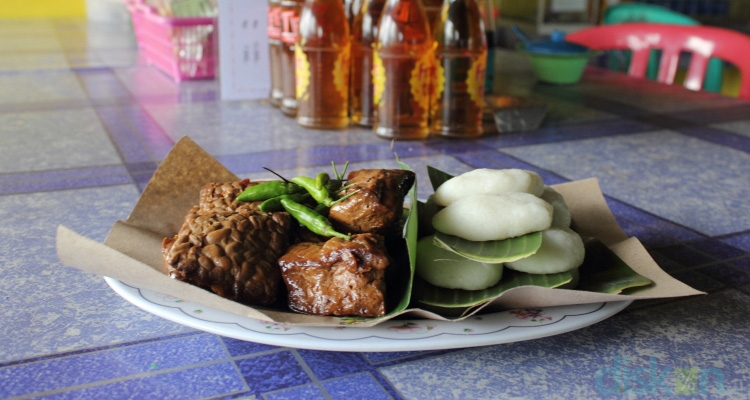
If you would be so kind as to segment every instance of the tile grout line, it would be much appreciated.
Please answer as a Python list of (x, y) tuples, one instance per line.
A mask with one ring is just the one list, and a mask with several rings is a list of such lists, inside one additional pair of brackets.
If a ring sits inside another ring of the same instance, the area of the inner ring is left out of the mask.
[[(614, 114), (621, 118), (647, 124), (659, 129), (666, 129), (707, 142), (742, 151), (746, 151), (733, 146), (728, 145), (722, 142), (710, 140), (701, 136), (683, 132), (683, 130), (696, 129), (715, 129), (721, 131), (725, 134), (744, 142), (750, 142), (747, 138), (731, 131), (694, 122), (687, 119), (680, 118), (679, 116), (685, 114), (685, 111), (660, 112), (654, 112), (606, 98), (600, 97), (589, 93), (582, 103), (584, 106), (598, 111), (611, 112), (611, 110), (622, 111)], [(568, 101), (564, 94), (552, 93), (553, 96), (564, 101)], [(696, 111), (705, 112), (712, 110), (709, 108), (701, 108)], [(739, 117), (736, 121), (740, 121)], [(615, 107), (611, 106), (614, 103)]]
[[(226, 357), (224, 358), (196, 363), (188, 364), (156, 371), (142, 372), (124, 376), (96, 381), (84, 384), (71, 386), (42, 392), (37, 392), (25, 395), (14, 397), (14, 399), (24, 399), (85, 389), (92, 387), (97, 387), (113, 383), (130, 381), (139, 378), (155, 376), (207, 366), (219, 364), (223, 362), (230, 362), (233, 368), (237, 373), (236, 377), (241, 381), (245, 390), (241, 390), (233, 393), (238, 394), (251, 391), (238, 368), (235, 361), (242, 359), (287, 351), (286, 347), (255, 353), (251, 355), (241, 356), (231, 356), (221, 336), (199, 331), (190, 333), (177, 335), (170, 337), (165, 337), (165, 341), (158, 338), (148, 341), (140, 342), (132, 345), (122, 346), (115, 345), (101, 350), (84, 352), (79, 354), (71, 354), (67, 356), (55, 357), (53, 359), (71, 358), (81, 355), (100, 353), (125, 347), (133, 348), (147, 345), (154, 342), (159, 342), (178, 339), (184, 337), (204, 335), (213, 337), (220, 342), (220, 346), (224, 349)], [(25, 365), (32, 364), (36, 362), (44, 362), (48, 359), (44, 359), (18, 365)], [(232, 394), (227, 394), (217, 395), (221, 397)]]
[(87, 349), (82, 349), (49, 355), (4, 362), (0, 362), (0, 369), (16, 366), (25, 365), (59, 359), (72, 358), (81, 355), (93, 354), (105, 352), (116, 349), (136, 347), (153, 343), (173, 340), (182, 338), (207, 334), (206, 332), (195, 330), (197, 331), (180, 333), (167, 336), (155, 337), (135, 341), (96, 347)]
[(290, 351), (301, 367), (305, 372), (311, 380), (312, 384), (318, 389), (326, 400), (332, 400), (331, 396), (306, 362), (296, 349), (289, 348)]
[[(157, 128), (161, 136), (168, 142), (174, 145), (174, 140), (169, 136), (167, 132), (148, 112), (144, 107), (143, 104), (136, 95), (136, 94), (132, 92), (117, 74), (113, 73), (114, 79), (126, 90), (130, 97), (134, 102), (134, 104), (153, 125), (153, 126)], [(143, 137), (133, 124), (130, 118), (123, 114), (123, 117), (131, 129), (131, 131), (135, 133), (137, 139), (142, 145), (153, 161), (158, 166), (160, 161), (153, 152), (149, 145), (143, 141)], [(122, 111), (118, 106), (118, 112), (122, 113)]]
[(178, 367), (168, 368), (162, 370), (149, 372), (141, 372), (123, 377), (106, 379), (85, 384), (71, 386), (42, 392), (38, 392), (20, 396), (12, 398), (19, 400), (62, 393), (71, 392), (90, 388), (99, 387), (114, 383), (125, 382), (141, 378), (145, 378), (158, 376), (176, 372), (182, 371), (229, 362), (231, 362), (231, 359), (223, 359), (208, 361)]
[(245, 390), (245, 392), (250, 392), (251, 388), (249, 386), (237, 364), (236, 361), (229, 350), (225, 342), (220, 335), (214, 335), (220, 343), (221, 346), (224, 350), (227, 357), (232, 360), (232, 366), (235, 371), (237, 375), (241, 380)]

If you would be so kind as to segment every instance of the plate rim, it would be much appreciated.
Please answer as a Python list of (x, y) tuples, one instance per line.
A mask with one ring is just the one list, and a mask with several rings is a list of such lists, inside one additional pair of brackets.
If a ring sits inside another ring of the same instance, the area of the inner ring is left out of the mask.
[[(634, 300), (596, 303), (601, 305), (594, 310), (579, 314), (566, 314), (559, 319), (549, 324), (530, 326), (510, 325), (498, 331), (478, 334), (456, 334), (448, 332), (437, 333), (427, 337), (401, 338), (397, 339), (371, 336), (358, 338), (336, 339), (312, 335), (309, 331), (342, 329), (342, 327), (314, 327), (294, 325), (291, 327), (302, 332), (285, 334), (273, 334), (269, 332), (257, 332), (234, 322), (220, 322), (203, 319), (187, 313), (180, 306), (168, 306), (156, 303), (144, 297), (142, 291), (155, 292), (124, 283), (113, 278), (103, 277), (113, 291), (130, 303), (145, 311), (178, 324), (202, 331), (239, 340), (274, 346), (323, 351), (358, 352), (392, 352), (445, 350), (511, 343), (553, 336), (581, 329), (612, 317), (631, 304)], [(433, 321), (437, 324), (455, 324), (467, 321)], [(381, 324), (368, 328), (343, 328), (362, 330), (382, 329)], [(432, 321), (418, 318), (396, 319), (396, 321)], [(563, 307), (591, 306), (591, 304), (560, 306)], [(265, 322), (247, 317), (235, 316), (258, 322)], [(487, 315), (506, 313), (512, 310), (486, 314)], [(208, 307), (201, 307), (205, 310), (218, 312)], [(266, 322), (270, 324), (282, 325), (276, 323)], [(475, 320), (471, 323), (482, 323)]]

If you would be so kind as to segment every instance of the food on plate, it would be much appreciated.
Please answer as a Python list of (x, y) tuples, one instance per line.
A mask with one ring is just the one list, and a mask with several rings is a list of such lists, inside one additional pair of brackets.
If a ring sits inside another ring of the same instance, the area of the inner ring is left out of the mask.
[(283, 306), (297, 312), (320, 315), (374, 317), (386, 314), (386, 278), (394, 265), (388, 246), (403, 241), (399, 232), (397, 239), (388, 240), (385, 236), (400, 231), (404, 197), (416, 180), (412, 171), (379, 169), (352, 171), (345, 180), (334, 168), (335, 179), (322, 172), (313, 178), (295, 177), (290, 180), (261, 182), (242, 181), (206, 184), (200, 191), (198, 204), (189, 211), (181, 228), (175, 236), (163, 240), (162, 252), (168, 275), (250, 306)]
[(432, 236), (428, 236), (419, 240), (417, 248), (416, 274), (426, 281), (436, 286), (453, 289), (474, 290), (482, 290), (492, 286), (499, 282), (503, 274), (503, 264), (489, 264), (470, 260), (452, 252), (436, 246)]
[(519, 271), (534, 274), (550, 274), (570, 271), (579, 267), (583, 262), (585, 253), (584, 244), (581, 238), (577, 233), (566, 227), (554, 227), (541, 232), (543, 237), (541, 246), (535, 254), (525, 258), (511, 262), (505, 263), (506, 267)]
[(571, 215), (567, 205), (562, 195), (549, 186), (545, 186), (540, 198), (551, 204), (553, 208), (553, 212), (552, 227), (570, 227), (571, 223)]
[(312, 233), (326, 237), (336, 237), (349, 240), (352, 237), (348, 234), (341, 233), (335, 230), (328, 218), (309, 207), (296, 201), (288, 196), (282, 196), (280, 203), (284, 210), (290, 214), (295, 219)]
[(248, 179), (236, 182), (211, 183), (204, 185), (201, 189), (199, 195), (199, 204), (201, 213), (205, 214), (214, 213), (221, 213), (248, 212), (252, 213), (257, 210), (258, 204), (238, 201), (237, 197), (239, 193), (257, 185), (257, 182), (252, 182)]
[(415, 175), (412, 171), (391, 169), (369, 169), (365, 170), (351, 171), (346, 180), (346, 189), (342, 192), (342, 196), (350, 196), (344, 200), (330, 207), (329, 218), (337, 229), (354, 233), (374, 233), (387, 234), (395, 226), (402, 216), (404, 198), (415, 181)]
[(206, 211), (211, 209), (204, 204), (191, 209), (178, 233), (172, 238), (165, 238), (162, 246), (167, 274), (171, 277), (209, 290), (219, 295), (244, 304), (269, 306), (276, 303), (281, 287), (281, 275), (276, 263), (278, 258), (285, 252), (289, 244), (289, 234), (292, 224), (288, 215), (279, 213), (271, 214), (256, 212), (249, 212), (250, 208), (238, 207), (239, 212)]
[(438, 205), (447, 206), (453, 202), (475, 194), (498, 194), (510, 192), (520, 192), (529, 193), (535, 196), (541, 195), (544, 185), (542, 178), (536, 172), (518, 169), (504, 169), (500, 170), (488, 169), (476, 169), (450, 179), (445, 182), (436, 189), (434, 195), (434, 200)]
[(257, 183), (244, 189), (239, 195), (235, 196), (234, 200), (240, 202), (252, 202), (265, 200), (284, 195), (289, 195), (301, 193), (305, 190), (294, 183), (281, 181), (269, 181), (267, 182)]
[(472, 194), (455, 201), (436, 213), (432, 220), (432, 225), (437, 231), (474, 241), (483, 241), (500, 240), (546, 229), (551, 226), (553, 209), (551, 205), (533, 194), (520, 193), (480, 194)]
[(438, 186), (421, 208), (426, 214), (420, 217), (425, 232), (417, 247), (417, 274), (427, 282), (439, 287), (452, 289), (479, 290), (495, 285), (501, 279), (504, 266), (519, 271), (531, 274), (552, 274), (576, 270), (583, 262), (585, 252), (583, 242), (578, 234), (570, 229), (571, 215), (563, 196), (545, 184), (539, 175), (533, 172), (516, 169), (498, 170), (479, 169), (454, 177), (438, 171), (431, 171), (430, 176)]
[(288, 305), (291, 310), (302, 313), (320, 315), (376, 317), (386, 315), (386, 288), (385, 275), (390, 262), (382, 235), (369, 234), (354, 234), (350, 240), (339, 238), (332, 238), (323, 243), (304, 242), (294, 245), (278, 261), (288, 292)]

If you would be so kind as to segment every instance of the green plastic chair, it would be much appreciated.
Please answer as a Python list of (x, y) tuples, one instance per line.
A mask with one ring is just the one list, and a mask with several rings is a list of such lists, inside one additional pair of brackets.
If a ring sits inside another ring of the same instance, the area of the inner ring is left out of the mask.
[[(624, 3), (608, 7), (602, 20), (604, 25), (634, 22), (657, 23), (684, 25), (700, 25), (699, 22), (685, 15), (664, 7), (652, 4), (636, 3)], [(712, 57), (709, 62), (703, 85), (703, 90), (717, 93), (721, 92), (722, 84), (723, 61)], [(659, 55), (658, 51), (651, 51), (646, 77), (652, 80), (656, 80), (659, 63)], [(617, 66), (618, 62), (614, 57), (610, 55), (610, 66), (620, 70)], [(629, 53), (625, 58), (623, 67), (626, 71), (629, 64)]]

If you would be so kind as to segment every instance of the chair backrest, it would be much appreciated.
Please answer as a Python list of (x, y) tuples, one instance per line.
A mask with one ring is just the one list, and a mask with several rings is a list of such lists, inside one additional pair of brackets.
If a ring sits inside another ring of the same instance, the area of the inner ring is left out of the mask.
[[(656, 23), (686, 25), (700, 25), (699, 21), (669, 8), (654, 4), (635, 2), (637, 3), (622, 3), (610, 6), (606, 10), (602, 20), (604, 25), (624, 23)], [(721, 92), (723, 77), (723, 63), (714, 57), (709, 63), (702, 89), (711, 92)], [(653, 51), (650, 57), (646, 77), (652, 80), (656, 80), (658, 74), (659, 56), (657, 52)], [(618, 58), (610, 54), (610, 68), (617, 63)], [(629, 55), (621, 56), (629, 64)]]
[(700, 90), (710, 57), (727, 61), (737, 67), (741, 75), (739, 97), (750, 100), (750, 36), (736, 31), (717, 27), (643, 23), (629, 23), (627, 24), (603, 25), (585, 29), (568, 34), (566, 40), (587, 46), (593, 50), (631, 50), (633, 56), (627, 74), (637, 77), (645, 77), (651, 49), (660, 49), (662, 53), (657, 81), (670, 84), (674, 82), (679, 58), (681, 52), (691, 52), (690, 62), (683, 86), (693, 90)]

